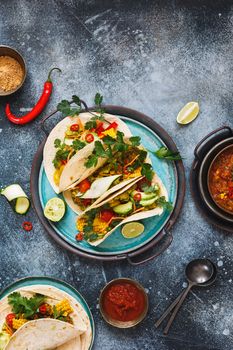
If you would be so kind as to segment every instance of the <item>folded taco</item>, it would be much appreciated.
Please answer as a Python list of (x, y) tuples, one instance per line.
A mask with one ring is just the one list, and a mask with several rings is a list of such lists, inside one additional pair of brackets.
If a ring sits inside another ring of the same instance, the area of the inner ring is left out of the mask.
[(83, 238), (91, 245), (96, 246), (100, 244), (118, 227), (128, 222), (135, 221), (162, 214), (165, 206), (168, 202), (168, 196), (166, 188), (159, 177), (155, 173), (151, 182), (144, 178), (146, 177), (141, 177), (132, 182), (122, 189), (113, 195), (110, 196), (100, 203), (91, 207), (77, 219), (77, 229), (83, 234)]
[(29, 287), (25, 287), (17, 290), (5, 297), (0, 302), (0, 350), (45, 350), (49, 349), (70, 350), (88, 350), (90, 346), (92, 337), (92, 331), (89, 319), (82, 306), (72, 297), (68, 294), (52, 286), (36, 285)]
[(73, 117), (66, 117), (53, 128), (48, 137), (44, 147), (43, 158), (43, 162), (46, 174), (51, 185), (56, 193), (59, 193), (59, 187), (60, 177), (66, 164), (72, 159), (72, 157), (78, 153), (82, 156), (83, 151), (86, 147), (91, 149), (92, 147), (93, 141), (98, 140), (107, 135), (114, 136), (117, 130), (124, 132), (128, 137), (131, 136), (131, 132), (125, 123), (117, 117), (109, 114), (105, 114), (101, 116), (97, 113), (94, 114), (86, 112)]
[[(69, 165), (68, 163), (61, 177), (61, 183), (65, 188), (73, 177), (79, 179), (73, 184), (63, 194), (67, 203), (76, 213), (80, 213), (86, 210), (89, 206), (97, 204), (115, 192), (126, 186), (136, 179), (142, 176), (143, 168), (146, 164), (150, 167), (151, 165), (151, 161), (146, 150), (141, 146), (136, 146), (131, 144), (129, 139), (125, 139), (125, 143), (127, 144), (127, 148), (124, 152), (120, 151), (112, 152), (112, 156), (108, 158), (103, 158), (103, 163), (101, 167), (96, 166), (91, 168), (87, 168), (82, 174), (79, 170), (83, 163), (85, 164), (85, 160), (77, 156), (75, 164), (73, 159)], [(87, 152), (86, 161), (90, 155)]]

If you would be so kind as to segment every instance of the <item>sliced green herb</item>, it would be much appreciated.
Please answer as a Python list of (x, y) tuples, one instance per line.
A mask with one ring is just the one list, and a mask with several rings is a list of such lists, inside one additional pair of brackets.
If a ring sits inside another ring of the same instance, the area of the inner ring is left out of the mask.
[(61, 145), (61, 140), (59, 139), (55, 139), (54, 144), (55, 148), (59, 148)]
[(141, 138), (138, 136), (133, 136), (129, 138), (130, 143), (131, 141), (132, 146), (139, 146), (141, 141)]
[(73, 141), (72, 145), (73, 149), (77, 151), (78, 150), (80, 150), (86, 146), (86, 143), (81, 141), (77, 139)]
[(158, 198), (156, 202), (157, 205), (161, 207), (162, 207), (170, 212), (173, 210), (173, 206), (171, 202), (166, 201), (166, 199), (163, 195), (162, 197)]
[(158, 158), (163, 159), (174, 161), (181, 160), (182, 158), (179, 152), (174, 152), (163, 146), (160, 149), (152, 153), (156, 155)]

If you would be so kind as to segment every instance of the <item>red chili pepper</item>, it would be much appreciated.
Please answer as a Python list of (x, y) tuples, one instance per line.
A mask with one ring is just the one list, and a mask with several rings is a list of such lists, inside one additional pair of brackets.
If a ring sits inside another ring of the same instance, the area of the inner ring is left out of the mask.
[(74, 124), (70, 126), (70, 130), (74, 132), (78, 131), (79, 129), (79, 124)]
[(6, 105), (5, 112), (8, 119), (13, 123), (19, 125), (24, 125), (30, 122), (35, 119), (38, 115), (40, 115), (43, 110), (48, 102), (52, 92), (53, 85), (51, 79), (51, 72), (54, 70), (62, 71), (58, 68), (52, 68), (49, 73), (48, 78), (44, 85), (44, 89), (42, 94), (39, 100), (32, 110), (27, 114), (21, 117), (17, 117), (11, 112), (9, 103)]
[(8, 326), (12, 328), (13, 326), (13, 320), (16, 316), (16, 314), (15, 313), (11, 313), (7, 315), (5, 319), (6, 319), (6, 322)]
[(141, 194), (142, 193), (136, 193), (133, 197), (134, 200), (136, 201), (140, 201), (142, 197)]
[(94, 141), (94, 137), (93, 134), (87, 134), (85, 138), (86, 142), (90, 143)]
[(22, 226), (25, 231), (31, 231), (33, 227), (32, 223), (28, 221), (25, 221)]
[(100, 134), (105, 130), (103, 126), (103, 122), (101, 122), (96, 129), (96, 133), (99, 135)]
[(83, 239), (83, 234), (84, 233), (80, 232), (76, 235), (76, 240), (78, 241), (82, 241)]
[(47, 310), (47, 308), (46, 304), (42, 304), (39, 308), (39, 312), (42, 314), (46, 314)]
[(105, 130), (108, 130), (114, 128), (112, 129), (117, 129), (118, 125), (116, 122), (114, 122), (110, 124)]

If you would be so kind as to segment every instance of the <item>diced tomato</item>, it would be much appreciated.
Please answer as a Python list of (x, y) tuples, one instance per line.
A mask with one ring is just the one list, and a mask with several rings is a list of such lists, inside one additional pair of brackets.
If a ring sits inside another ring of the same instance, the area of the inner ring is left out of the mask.
[(84, 233), (80, 232), (75, 236), (77, 237), (75, 237), (77, 241), (82, 241), (83, 239), (83, 234)]
[(46, 314), (47, 310), (47, 308), (46, 304), (42, 304), (39, 308), (39, 312), (42, 314)]
[(86, 142), (90, 143), (94, 141), (94, 137), (93, 134), (87, 134), (85, 137)]
[(82, 202), (84, 206), (89, 206), (91, 204), (92, 200), (87, 198), (88, 199), (82, 199)]
[(85, 193), (91, 186), (90, 181), (88, 179), (84, 179), (83, 182), (82, 180), (78, 186), (78, 188), (81, 193)]
[(67, 161), (68, 160), (61, 160), (62, 165), (66, 165)]
[(109, 222), (114, 216), (114, 212), (110, 210), (106, 209), (103, 209), (100, 213), (100, 219), (106, 222)]
[(8, 326), (12, 328), (13, 326), (13, 320), (16, 316), (16, 314), (15, 313), (11, 313), (7, 315), (6, 318), (6, 322)]
[(133, 197), (134, 200), (139, 202), (140, 201), (142, 196), (141, 197), (141, 193), (137, 192), (139, 193), (136, 193)]
[(114, 128), (112, 129), (117, 129), (118, 125), (116, 122), (114, 122), (110, 124), (105, 130), (108, 130)]
[(70, 130), (74, 132), (77, 132), (79, 129), (79, 124), (74, 124), (70, 126)]

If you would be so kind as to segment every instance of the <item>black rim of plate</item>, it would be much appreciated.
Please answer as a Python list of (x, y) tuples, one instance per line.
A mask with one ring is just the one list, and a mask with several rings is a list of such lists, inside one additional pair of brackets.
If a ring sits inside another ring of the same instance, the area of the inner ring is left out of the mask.
[(89, 306), (86, 300), (80, 292), (69, 283), (60, 279), (52, 277), (46, 276), (28, 276), (30, 277), (25, 277), (18, 279), (5, 287), (1, 290), (0, 295), (0, 300), (1, 300), (4, 294), (8, 292), (8, 290), (9, 290), (19, 283), (39, 279), (47, 280), (48, 282), (50, 281), (65, 285), (68, 289), (72, 290), (75, 294), (78, 294), (84, 303), (87, 308), (89, 312), (88, 319), (90, 314), (90, 316), (92, 325), (93, 325), (92, 334), (92, 339), (91, 344), (89, 348), (89, 350), (91, 350), (94, 344), (95, 336), (95, 325), (93, 316)]
[[(175, 207), (168, 220), (157, 235), (149, 242), (139, 248), (137, 248), (129, 253), (108, 255), (97, 254), (93, 254), (84, 251), (70, 244), (57, 234), (43, 214), (43, 209), (41, 205), (38, 186), (39, 176), (42, 160), (43, 162), (43, 148), (46, 141), (46, 138), (40, 145), (35, 155), (32, 165), (30, 183), (31, 193), (33, 206), (37, 214), (39, 219), (47, 232), (59, 245), (73, 253), (85, 258), (104, 261), (117, 261), (126, 259), (130, 262), (135, 257), (153, 249), (165, 236), (169, 236), (169, 241), (165, 248), (169, 246), (172, 240), (172, 236), (170, 232), (166, 235), (167, 231), (173, 226), (177, 219), (182, 208), (185, 192), (185, 175), (183, 163), (182, 161), (175, 162), (176, 173), (177, 177), (177, 195)], [(177, 151), (177, 147), (172, 139), (162, 127), (149, 117), (137, 111), (123, 107), (111, 105), (104, 106), (106, 113), (113, 114), (131, 119), (142, 123), (158, 135), (168, 148), (175, 152)], [(132, 265), (137, 265), (160, 255), (165, 249), (161, 249), (159, 252), (144, 260)]]

